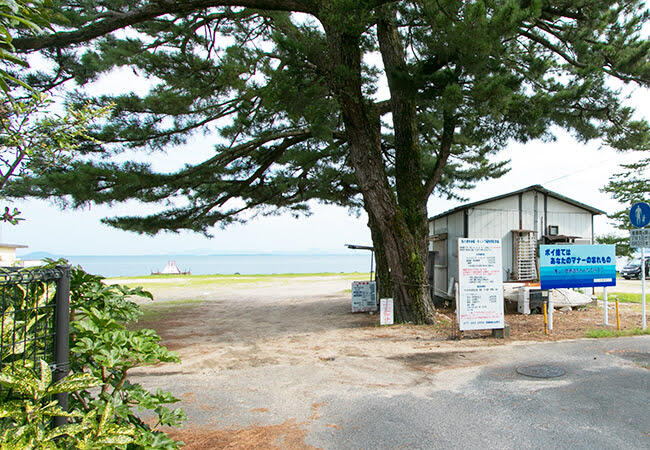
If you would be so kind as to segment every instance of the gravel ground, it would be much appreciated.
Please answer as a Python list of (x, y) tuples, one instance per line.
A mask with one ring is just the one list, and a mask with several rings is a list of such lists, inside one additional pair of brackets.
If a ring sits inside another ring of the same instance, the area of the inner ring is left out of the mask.
[[(568, 418), (561, 401), (565, 391), (579, 395), (569, 404), (579, 408), (601, 368), (608, 376), (598, 380), (598, 389), (625, 372), (632, 385), (618, 383), (623, 395), (617, 400), (600, 391), (602, 407), (606, 401), (627, 402), (647, 410), (648, 391), (648, 337), (554, 343), (533, 342), (583, 337), (587, 329), (600, 327), (602, 307), (556, 314), (555, 328), (550, 336), (543, 335), (542, 316), (507, 315), (511, 328), (511, 340), (494, 340), (488, 332), (465, 333), (461, 341), (453, 326), (453, 311), (441, 311), (438, 324), (434, 327), (405, 325), (378, 328), (378, 315), (349, 313), (349, 279), (338, 277), (309, 277), (293, 279), (272, 279), (248, 284), (188, 287), (155, 287), (156, 300), (142, 326), (157, 329), (165, 345), (180, 353), (182, 364), (141, 368), (133, 372), (132, 378), (148, 387), (168, 389), (178, 396), (190, 419), (183, 429), (172, 431), (173, 436), (186, 442), (189, 448), (394, 448), (400, 446), (419, 448), (460, 448), (467, 445), (535, 448), (534, 441), (516, 441), (517, 427), (533, 427), (538, 419), (541, 429), (554, 430), (562, 424), (580, 423), (578, 430), (550, 447), (560, 448), (576, 437), (576, 448), (611, 447), (628, 442), (628, 448), (644, 448), (650, 431), (647, 419), (628, 415), (621, 429), (632, 433), (628, 441), (606, 437), (584, 441), (583, 427), (598, 428), (600, 413)], [(512, 374), (514, 362), (526, 362), (534, 355), (546, 360), (561, 359), (571, 372), (559, 383), (546, 384), (521, 380)], [(640, 323), (640, 305), (622, 305), (623, 327), (634, 328)], [(639, 355), (641, 363), (612, 352), (626, 350)], [(477, 434), (482, 420), (491, 428), (486, 435)], [(594, 357), (608, 362), (607, 369), (591, 362)], [(551, 387), (562, 387), (549, 396), (540, 394)], [(538, 439), (543, 435), (537, 431), (524, 439)], [(496, 397), (484, 394), (494, 390)]]

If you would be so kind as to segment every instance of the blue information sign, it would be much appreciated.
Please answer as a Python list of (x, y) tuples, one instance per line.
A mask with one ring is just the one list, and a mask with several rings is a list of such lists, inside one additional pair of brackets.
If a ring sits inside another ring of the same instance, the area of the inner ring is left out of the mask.
[(541, 289), (616, 286), (616, 272), (615, 245), (540, 245), (540, 275)]
[(643, 202), (638, 202), (633, 205), (630, 210), (629, 218), (632, 225), (637, 228), (642, 228), (646, 226), (650, 223), (650, 204)]

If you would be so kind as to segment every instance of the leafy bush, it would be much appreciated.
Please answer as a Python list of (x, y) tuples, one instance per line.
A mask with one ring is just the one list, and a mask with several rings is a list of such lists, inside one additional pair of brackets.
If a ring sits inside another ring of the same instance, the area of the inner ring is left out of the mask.
[[(127, 325), (138, 320), (141, 314), (138, 305), (128, 299), (132, 296), (152, 298), (150, 293), (138, 288), (104, 284), (102, 277), (88, 274), (79, 268), (72, 268), (71, 279), (70, 367), (72, 374), (63, 382), (52, 384), (48, 366), (41, 363), (39, 374), (34, 373), (29, 361), (15, 365), (12, 376), (7, 366), (2, 373), (1, 383), (21, 396), (3, 404), (0, 410), (0, 432), (5, 433), (3, 448), (50, 448), (56, 444), (47, 436), (57, 437), (56, 446), (63, 448), (102, 448), (108, 446), (128, 444), (128, 448), (177, 448), (180, 443), (173, 440), (157, 429), (161, 426), (178, 426), (185, 418), (184, 411), (167, 407), (178, 401), (170, 393), (159, 390), (153, 393), (127, 379), (129, 370), (137, 366), (156, 364), (162, 362), (179, 362), (178, 356), (161, 345), (159, 336), (151, 329), (131, 330)], [(9, 316), (31, 299), (37, 302), (51, 301), (53, 289), (42, 289), (41, 295), (28, 295), (18, 285), (15, 297), (16, 309), (11, 304), (3, 314), (4, 331), (11, 329)], [(69, 424), (62, 428), (52, 429), (47, 418), (58, 415), (61, 411), (51, 399), (51, 395), (57, 392), (69, 392)], [(2, 355), (3, 363), (25, 360), (24, 355), (35, 353), (36, 349), (17, 347), (12, 355)], [(38, 317), (18, 318), (13, 328), (27, 330), (38, 324)], [(143, 422), (137, 414), (148, 410), (156, 415), (156, 423), (152, 426)], [(66, 261), (49, 261), (51, 266), (62, 264)], [(24, 432), (13, 432), (23, 428)]]
[[(84, 414), (76, 410), (65, 412), (58, 405), (57, 401), (52, 399), (55, 394), (90, 389), (101, 384), (100, 380), (87, 373), (73, 374), (53, 384), (51, 371), (46, 362), (40, 360), (39, 375), (35, 374), (31, 362), (27, 361), (25, 365), (6, 366), (0, 374), (0, 384), (22, 398), (3, 402), (0, 406), (0, 433), (2, 437), (1, 448), (29, 449), (70, 448), (88, 449), (130, 444), (134, 441), (135, 426), (116, 424), (112, 402), (107, 402), (102, 411), (95, 409)], [(51, 421), (56, 415), (79, 420), (54, 429), (51, 425)]]

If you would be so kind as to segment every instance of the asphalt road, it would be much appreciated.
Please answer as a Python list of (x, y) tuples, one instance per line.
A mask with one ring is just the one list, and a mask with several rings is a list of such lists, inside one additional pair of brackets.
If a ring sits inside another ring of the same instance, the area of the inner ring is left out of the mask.
[[(416, 393), (405, 392), (394, 396), (370, 395), (334, 395), (324, 400), (323, 419), (337, 424), (339, 429), (311, 433), (305, 441), (312, 445), (325, 448), (473, 448), (642, 449), (650, 447), (650, 336), (641, 337), (510, 346), (499, 349), (492, 356), (500, 362), (476, 368), (455, 369), (441, 372), (436, 380), (436, 386), (448, 381), (448, 388), (421, 389)], [(546, 364), (565, 369), (565, 375), (551, 379), (537, 379), (518, 375), (517, 367)]]
[[(168, 389), (184, 400), (181, 405), (189, 416), (189, 426), (207, 430), (228, 430), (291, 423), (300, 428), (302, 443), (324, 449), (473, 449), (650, 449), (650, 336), (612, 339), (588, 339), (551, 343), (529, 343), (490, 347), (448, 347), (446, 351), (409, 354), (404, 359), (369, 357), (363, 355), (339, 356), (331, 361), (320, 361), (317, 365), (299, 364), (263, 364), (243, 369), (221, 370), (206, 368), (200, 375), (168, 372), (171, 368), (162, 367), (163, 372), (142, 372), (135, 379), (152, 388)], [(541, 364), (562, 368), (566, 374), (552, 379), (530, 378), (517, 373), (517, 368)], [(299, 447), (278, 442), (282, 448)], [(351, 377), (351, 370), (359, 374), (357, 378)]]

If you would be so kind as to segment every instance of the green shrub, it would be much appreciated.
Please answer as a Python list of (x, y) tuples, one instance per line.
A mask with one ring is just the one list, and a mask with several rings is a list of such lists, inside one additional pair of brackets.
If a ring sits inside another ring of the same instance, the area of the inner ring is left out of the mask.
[[(93, 409), (83, 413), (74, 409), (68, 412), (61, 410), (53, 396), (59, 393), (85, 390), (99, 386), (102, 381), (87, 373), (73, 374), (53, 384), (51, 371), (46, 362), (40, 360), (38, 375), (34, 370), (30, 361), (12, 367), (6, 366), (0, 374), (0, 384), (7, 389), (11, 389), (17, 399), (6, 401), (0, 404), (0, 432), (2, 439), (1, 449), (29, 449), (74, 448), (85, 449), (127, 445), (134, 442), (135, 427), (129, 424), (123, 425), (116, 423), (112, 402), (107, 402), (102, 409)], [(55, 428), (50, 425), (55, 416), (67, 417), (71, 423)]]
[[(101, 448), (128, 444), (128, 448), (174, 449), (180, 445), (157, 428), (161, 426), (177, 426), (186, 418), (182, 409), (171, 409), (167, 406), (179, 401), (169, 393), (159, 390), (153, 393), (127, 379), (129, 370), (135, 367), (163, 362), (180, 362), (178, 356), (161, 345), (159, 336), (151, 329), (131, 330), (125, 325), (138, 320), (141, 314), (138, 305), (128, 299), (132, 296), (152, 298), (150, 293), (138, 288), (104, 284), (102, 277), (88, 274), (79, 268), (71, 268), (70, 327), (70, 367), (72, 375), (66, 378), (68, 384), (62, 383), (52, 384), (42, 363), (38, 376), (28, 363), (15, 366), (13, 376), (7, 367), (0, 380), (8, 386), (20, 385), (22, 378), (29, 379), (28, 395), (12, 387), (13, 394), (19, 394), (21, 398), (4, 399), (3, 405), (12, 405), (0, 410), (0, 430), (7, 431), (2, 448)], [(46, 418), (62, 414), (51, 398), (52, 393), (61, 392), (62, 386), (77, 388), (65, 390), (69, 393), (69, 424), (62, 428), (53, 429)], [(34, 354), (34, 350), (18, 346), (13, 355), (2, 355), (3, 362), (20, 361), (22, 356)], [(18, 318), (14, 329), (28, 330), (38, 322), (38, 317)], [(34, 296), (39, 301), (51, 301), (47, 299), (17, 291), (14, 302), (22, 304)], [(152, 411), (157, 419), (153, 426), (144, 423), (136, 413)], [(9, 316), (14, 312), (11, 305), (3, 314), (3, 323), (10, 324)], [(39, 412), (41, 420), (32, 420), (26, 411)], [(11, 432), (22, 427), (27, 427), (23, 433)], [(66, 261), (49, 261), (50, 265), (62, 264)], [(57, 437), (53, 442), (48, 436)]]

